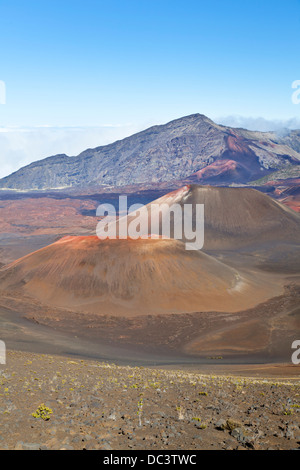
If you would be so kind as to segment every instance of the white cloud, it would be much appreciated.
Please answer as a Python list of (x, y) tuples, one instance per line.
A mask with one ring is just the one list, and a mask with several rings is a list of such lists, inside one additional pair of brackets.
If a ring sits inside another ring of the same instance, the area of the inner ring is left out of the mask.
[(34, 161), (53, 155), (64, 153), (71, 156), (78, 154), (86, 149), (108, 144), (142, 130), (136, 126), (129, 124), (117, 126), (104, 125), (100, 127), (61, 127), (41, 126), (29, 128), (17, 127), (0, 127), (0, 178), (5, 176)]
[(287, 120), (282, 120), (278, 119), (273, 120), (269, 120), (262, 117), (247, 117), (239, 116), (233, 115), (235, 116), (230, 116), (222, 117), (214, 119), (214, 121), (220, 124), (227, 126), (239, 128), (244, 128), (249, 130), (266, 132), (271, 131), (281, 132), (287, 129), (300, 129), (300, 119), (296, 118), (292, 118)]

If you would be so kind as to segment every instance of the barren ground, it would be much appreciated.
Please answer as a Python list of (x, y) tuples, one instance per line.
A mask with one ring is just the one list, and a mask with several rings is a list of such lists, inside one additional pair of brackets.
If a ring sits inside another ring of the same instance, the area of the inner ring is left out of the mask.
[[(55, 356), (9, 351), (6, 366), (1, 366), (0, 385), (0, 410), (1, 416), (0, 449), (101, 449), (105, 450), (130, 449), (185, 449), (295, 449), (300, 447), (300, 383), (299, 379), (269, 380), (229, 376), (205, 375), (194, 372), (119, 366), (95, 361)], [(38, 415), (32, 416), (42, 404), (50, 410), (45, 412), (45, 420)]]

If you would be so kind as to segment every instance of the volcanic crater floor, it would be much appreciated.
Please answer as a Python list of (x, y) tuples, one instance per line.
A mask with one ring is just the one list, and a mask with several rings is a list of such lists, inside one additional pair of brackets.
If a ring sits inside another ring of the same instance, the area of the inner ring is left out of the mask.
[(196, 373), (192, 371), (167, 370), (125, 366), (83, 359), (15, 351), (7, 351), (7, 365), (0, 368), (0, 412), (1, 416), (0, 449), (32, 450), (76, 449), (123, 450), (222, 449), (227, 450), (242, 449), (300, 449), (300, 379), (281, 380)]

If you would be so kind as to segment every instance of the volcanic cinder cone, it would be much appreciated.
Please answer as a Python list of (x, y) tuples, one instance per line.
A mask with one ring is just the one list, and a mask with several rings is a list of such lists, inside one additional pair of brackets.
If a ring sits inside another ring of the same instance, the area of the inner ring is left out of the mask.
[(258, 300), (266, 299), (268, 289), (248, 279), (236, 270), (199, 251), (187, 251), (183, 243), (173, 239), (139, 240), (100, 240), (96, 237), (65, 237), (59, 241), (22, 258), (0, 269), (0, 288), (2, 292), (9, 292), (9, 296), (20, 299), (29, 297), (47, 306), (66, 308), (70, 310), (103, 315), (139, 315), (204, 311), (236, 311), (256, 304)]
[[(147, 219), (148, 233), (151, 233), (151, 208), (158, 205), (162, 207), (162, 218), (166, 216), (169, 207), (175, 204), (181, 205), (183, 212), (185, 205), (191, 205), (194, 209), (198, 203), (204, 205), (204, 250), (235, 250), (239, 248), (253, 246), (269, 246), (280, 243), (296, 245), (300, 246), (300, 215), (279, 202), (256, 190), (249, 188), (234, 187), (234, 188), (193, 185), (187, 185), (182, 188), (172, 192), (154, 201), (143, 208), (140, 216)], [(170, 237), (174, 237), (173, 222), (173, 212), (170, 213), (171, 223)], [(185, 236), (184, 225), (183, 224), (181, 241), (190, 242)], [(134, 220), (134, 216), (128, 214), (128, 225)], [(194, 210), (192, 217), (192, 227), (196, 227)], [(165, 234), (161, 223), (158, 234)]]

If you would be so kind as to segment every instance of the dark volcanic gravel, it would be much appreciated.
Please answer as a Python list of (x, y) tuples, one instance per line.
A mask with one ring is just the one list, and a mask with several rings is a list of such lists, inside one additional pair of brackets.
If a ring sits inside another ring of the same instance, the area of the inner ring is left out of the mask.
[[(7, 366), (0, 366), (0, 449), (32, 450), (39, 449), (101, 449), (105, 450), (130, 449), (159, 450), (170, 449), (293, 449), (300, 448), (300, 379), (283, 381), (206, 375), (176, 370), (147, 369), (140, 367), (129, 367), (64, 357), (8, 351)], [(35, 414), (41, 405), (48, 407), (40, 414)]]

